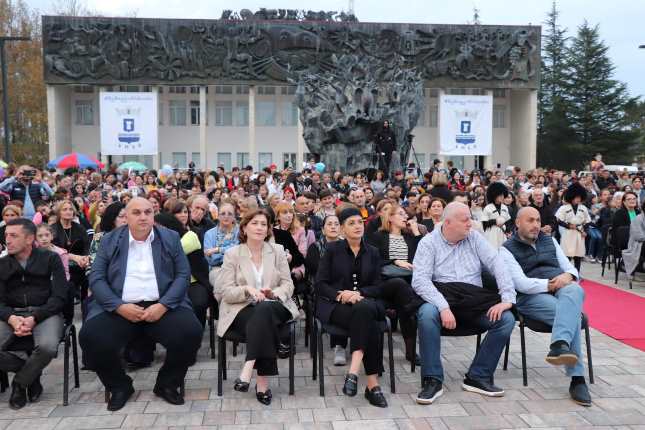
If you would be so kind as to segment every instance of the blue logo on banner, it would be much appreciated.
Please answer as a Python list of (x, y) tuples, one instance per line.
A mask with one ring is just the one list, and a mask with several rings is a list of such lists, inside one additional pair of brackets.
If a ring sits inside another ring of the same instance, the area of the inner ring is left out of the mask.
[(461, 133), (464, 134), (469, 134), (471, 131), (471, 121), (461, 121)]
[(139, 133), (135, 133), (135, 122), (134, 118), (123, 118), (123, 133), (119, 133), (118, 140), (123, 143), (128, 144), (136, 143), (140, 141), (140, 137)]

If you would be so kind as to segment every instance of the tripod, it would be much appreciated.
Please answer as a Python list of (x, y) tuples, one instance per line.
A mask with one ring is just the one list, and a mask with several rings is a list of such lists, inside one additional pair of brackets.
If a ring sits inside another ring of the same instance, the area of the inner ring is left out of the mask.
[(419, 161), (418, 156), (413, 144), (414, 135), (411, 134), (407, 134), (407, 139), (410, 144), (410, 148), (412, 151), (413, 156), (416, 164), (417, 176), (419, 178), (423, 177), (422, 176), (422, 172)]

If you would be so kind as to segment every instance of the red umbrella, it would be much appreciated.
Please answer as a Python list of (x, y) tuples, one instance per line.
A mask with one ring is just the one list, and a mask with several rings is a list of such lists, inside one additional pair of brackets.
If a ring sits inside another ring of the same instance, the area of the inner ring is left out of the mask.
[(49, 168), (61, 168), (59, 169), (76, 168), (82, 169), (89, 168), (103, 168), (104, 164), (97, 160), (96, 158), (82, 154), (73, 152), (74, 153), (64, 154), (49, 162), (47, 166)]

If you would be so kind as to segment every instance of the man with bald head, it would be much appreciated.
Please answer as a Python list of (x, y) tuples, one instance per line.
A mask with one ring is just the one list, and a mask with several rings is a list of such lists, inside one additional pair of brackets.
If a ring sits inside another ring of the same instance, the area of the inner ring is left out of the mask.
[(131, 378), (127, 376), (120, 364), (120, 352), (132, 340), (146, 336), (166, 348), (165, 362), (159, 371), (154, 390), (155, 394), (172, 404), (184, 404), (184, 399), (178, 390), (190, 365), (194, 362), (201, 340), (203, 330), (194, 313), (186, 294), (190, 279), (190, 267), (177, 233), (154, 225), (154, 213), (152, 205), (148, 200), (138, 197), (131, 200), (126, 207), (127, 225), (118, 228), (103, 237), (90, 273), (90, 288), (92, 292), (92, 299), (89, 304), (87, 318), (80, 332), (80, 343), (89, 365), (96, 373), (110, 394), (107, 410), (114, 411), (121, 409), (134, 392)]
[(517, 310), (528, 318), (540, 321), (552, 326), (551, 346), (546, 361), (554, 365), (564, 365), (568, 376), (571, 377), (570, 394), (575, 402), (584, 406), (591, 406), (591, 399), (584, 378), (584, 367), (582, 362), (580, 333), (581, 329), (581, 316), (584, 292), (577, 282), (579, 278), (578, 272), (565, 255), (556, 240), (541, 230), (540, 212), (531, 206), (520, 210), (516, 218), (517, 232), (499, 248), (501, 254), (510, 273), (517, 293)]
[[(417, 314), (422, 374), (422, 391), (415, 397), (418, 404), (430, 404), (442, 395), (443, 371), (440, 354), (441, 329), (452, 330), (461, 325), (480, 327), (488, 332), (463, 381), (462, 389), (487, 396), (504, 396), (504, 390), (494, 385), (494, 373), (503, 350), (513, 330), (515, 319), (509, 311), (515, 301), (516, 294), (510, 277), (498, 253), (479, 232), (473, 231), (470, 209), (464, 203), (452, 202), (444, 209), (442, 226), (424, 237), (420, 242), (415, 255), (412, 285), (417, 294), (426, 302), (419, 309)], [(499, 293), (483, 288), (482, 273), (485, 269), (496, 278)]]

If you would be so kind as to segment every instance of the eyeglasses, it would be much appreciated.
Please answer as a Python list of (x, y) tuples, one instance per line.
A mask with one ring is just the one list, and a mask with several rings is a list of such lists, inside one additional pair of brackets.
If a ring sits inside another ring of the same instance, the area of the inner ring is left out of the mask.
[(229, 212), (220, 212), (220, 217), (227, 216), (233, 217), (234, 215), (233, 213)]

